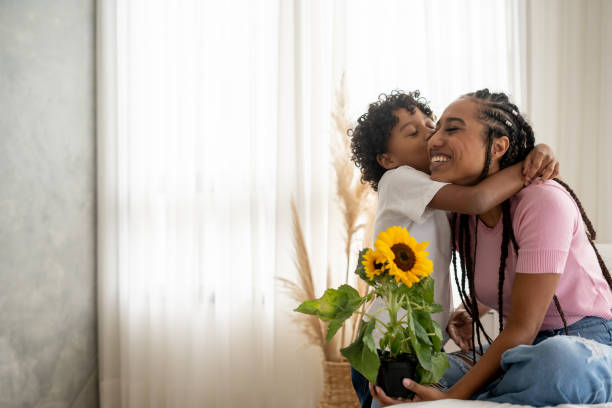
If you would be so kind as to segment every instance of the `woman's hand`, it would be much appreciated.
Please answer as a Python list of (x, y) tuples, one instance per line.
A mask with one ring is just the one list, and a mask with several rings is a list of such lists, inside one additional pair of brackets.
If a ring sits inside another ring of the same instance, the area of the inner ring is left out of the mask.
[(559, 173), (559, 164), (551, 148), (545, 144), (537, 144), (527, 156), (524, 161), (523, 170), (523, 174), (525, 178), (525, 186), (531, 183), (536, 177), (540, 176), (542, 181), (546, 181), (558, 177)]
[(451, 398), (443, 392), (433, 387), (420, 385), (416, 382), (406, 378), (403, 381), (403, 386), (415, 393), (415, 395), (412, 400), (395, 399), (388, 397), (380, 387), (373, 387), (372, 384), (369, 384), (370, 391), (373, 398), (377, 400), (382, 407), (400, 404), (402, 403), (422, 401), (430, 401)]
[(383, 407), (400, 404), (411, 401), (410, 400), (396, 399), (387, 396), (381, 388), (377, 386), (375, 388), (370, 382), (369, 385), (370, 392), (373, 398)]
[(450, 319), (447, 327), (447, 331), (450, 337), (457, 345), (460, 349), (466, 352), (472, 349), (473, 345), (472, 330), (472, 320), (468, 313), (464, 310), (459, 310), (454, 312)]

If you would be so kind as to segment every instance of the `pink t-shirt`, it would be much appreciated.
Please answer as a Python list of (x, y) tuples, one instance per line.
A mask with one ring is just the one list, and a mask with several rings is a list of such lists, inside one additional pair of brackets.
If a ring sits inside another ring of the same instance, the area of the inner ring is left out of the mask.
[[(557, 273), (561, 275), (556, 291), (558, 299), (569, 325), (586, 316), (597, 316), (607, 319), (612, 318), (612, 292), (604, 278), (594, 251), (587, 238), (579, 210), (575, 202), (564, 188), (553, 180), (540, 184), (532, 184), (511, 198), (511, 212), (513, 229), (519, 248), (518, 257), (510, 243), (506, 265), (503, 295), (503, 316), (506, 321), (510, 308), (511, 290), (516, 272), (523, 273)], [(478, 245), (476, 257), (475, 282), (476, 297), (481, 303), (498, 310), (498, 274), (501, 250), (503, 223), (501, 218), (494, 228), (488, 228), (482, 221), (478, 222)], [(563, 322), (552, 301), (540, 330), (563, 328)], [(471, 229), (474, 230), (475, 217), (471, 217)]]

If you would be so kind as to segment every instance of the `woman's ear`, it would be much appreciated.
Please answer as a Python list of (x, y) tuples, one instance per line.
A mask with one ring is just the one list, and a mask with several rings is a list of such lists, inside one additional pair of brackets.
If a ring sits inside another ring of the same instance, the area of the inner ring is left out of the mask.
[(392, 169), (396, 167), (395, 162), (392, 157), (389, 153), (384, 153), (382, 154), (378, 154), (376, 157), (378, 164), (387, 170), (388, 170)]
[(507, 136), (503, 136), (498, 138), (494, 138), (491, 149), (491, 154), (493, 159), (499, 159), (505, 154), (509, 147), (510, 142)]

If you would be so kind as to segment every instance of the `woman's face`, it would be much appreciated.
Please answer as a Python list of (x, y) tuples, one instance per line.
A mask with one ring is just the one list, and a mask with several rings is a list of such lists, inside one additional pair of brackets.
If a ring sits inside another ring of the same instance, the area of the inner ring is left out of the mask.
[(387, 147), (387, 152), (378, 156), (377, 159), (380, 165), (387, 169), (395, 168), (404, 165), (408, 165), (418, 170), (429, 173), (429, 157), (427, 141), (433, 130), (435, 125), (432, 119), (423, 113), (420, 109), (416, 108), (412, 114), (406, 109), (402, 108), (393, 112), (398, 119), (398, 123), (391, 129)]
[[(485, 162), (487, 145), (483, 134), (484, 126), (478, 118), (478, 103), (469, 98), (460, 98), (447, 107), (436, 126), (436, 131), (428, 140), (431, 176), (433, 180), (463, 185), (471, 185), (476, 183), (483, 170)], [(497, 172), (497, 164), (494, 160), (491, 164), (490, 172)]]

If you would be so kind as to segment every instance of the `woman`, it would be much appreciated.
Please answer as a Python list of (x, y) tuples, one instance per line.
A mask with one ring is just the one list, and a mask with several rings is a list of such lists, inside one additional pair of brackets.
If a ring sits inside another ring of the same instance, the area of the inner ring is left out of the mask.
[[(569, 187), (557, 180), (528, 186), (500, 206), (477, 216), (452, 215), (453, 246), (460, 254), (462, 277), (455, 275), (464, 305), (473, 320), (478, 342), (482, 326), (479, 320), (478, 303), (498, 309), (501, 332), (471, 369), (463, 377), (457, 376), (457, 363), (441, 382), (450, 387), (444, 391), (405, 381), (407, 387), (416, 393), (415, 400), (433, 400), (446, 398), (487, 400), (539, 406), (566, 403), (600, 403), (612, 401), (612, 278), (592, 243), (595, 233), (579, 202)], [(463, 96), (446, 108), (429, 142), (432, 179), (466, 185), (471, 185), (523, 159), (534, 146), (533, 130), (505, 94), (491, 94), (487, 89)], [(388, 398), (378, 389), (371, 388), (372, 396), (384, 406), (402, 402)]]

